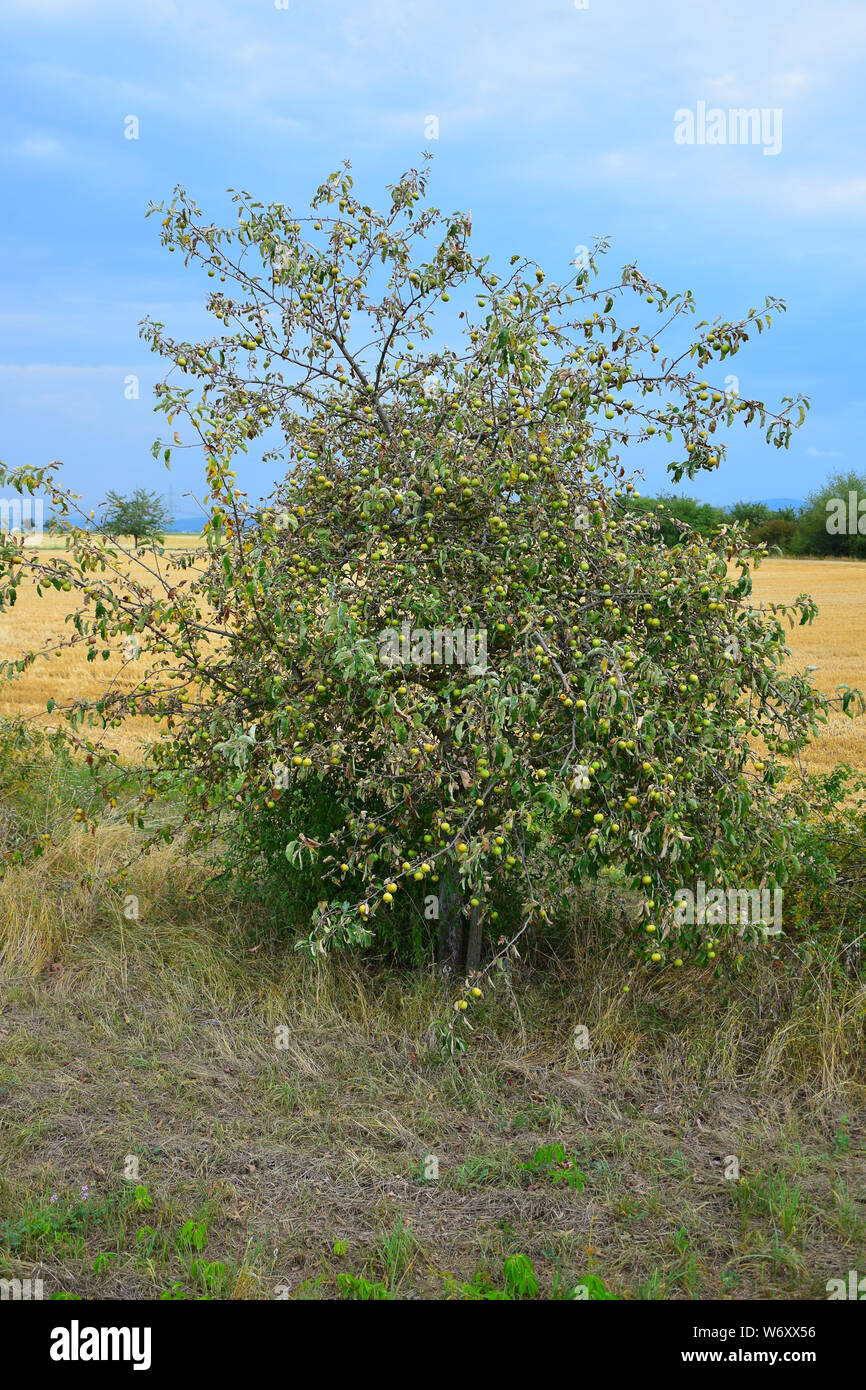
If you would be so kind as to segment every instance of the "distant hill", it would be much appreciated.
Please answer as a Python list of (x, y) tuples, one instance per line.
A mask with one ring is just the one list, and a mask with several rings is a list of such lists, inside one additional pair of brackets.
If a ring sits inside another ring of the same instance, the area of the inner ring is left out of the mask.
[(197, 534), (201, 532), (207, 518), (201, 514), (196, 517), (182, 517), (173, 519), (169, 525), (165, 528), (166, 533), (192, 533)]

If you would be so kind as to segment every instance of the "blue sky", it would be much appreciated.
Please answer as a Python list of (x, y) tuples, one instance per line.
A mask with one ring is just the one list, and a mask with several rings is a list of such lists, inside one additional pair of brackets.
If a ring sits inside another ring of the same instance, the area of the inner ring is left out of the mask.
[[(382, 206), (385, 188), (429, 148), (436, 154), (431, 199), (445, 210), (472, 208), (474, 251), (504, 258), (520, 249), (562, 280), (578, 246), (608, 234), (612, 272), (631, 261), (670, 290), (694, 289), (701, 318), (737, 317), (769, 292), (787, 299), (788, 313), (734, 361), (742, 393), (769, 400), (803, 391), (814, 400), (811, 416), (786, 453), (738, 432), (725, 467), (690, 488), (709, 500), (803, 495), (830, 471), (862, 467), (864, 260), (866, 253), (866, 120), (863, 96), (866, 6), (849, 0), (808, 3), (591, 0), (584, 10), (565, 0), (289, 0), (286, 9), (269, 0), (5, 0), (0, 25), (3, 294), (0, 303), (0, 456), (13, 465), (63, 459), (65, 481), (95, 506), (108, 488), (173, 490), (177, 511), (190, 514), (182, 493), (201, 490), (200, 461), (189, 456), (169, 474), (149, 454), (163, 420), (151, 411), (151, 389), (161, 372), (138, 338), (138, 321), (149, 313), (173, 331), (205, 331), (202, 284), (162, 249), (145, 207), (183, 183), (214, 220), (233, 220), (224, 189), (236, 185), (303, 210), (314, 187), (347, 156), (363, 199)], [(781, 110), (781, 151), (767, 155), (760, 144), (677, 144), (674, 112), (709, 107)], [(246, 486), (254, 496), (268, 490), (269, 471), (250, 458)], [(646, 492), (665, 484), (663, 458), (647, 468)], [(140, 375), (140, 400), (124, 399), (124, 379)], [(139, 139), (123, 137), (128, 116), (138, 117)], [(439, 118), (439, 139), (424, 136), (430, 115)]]

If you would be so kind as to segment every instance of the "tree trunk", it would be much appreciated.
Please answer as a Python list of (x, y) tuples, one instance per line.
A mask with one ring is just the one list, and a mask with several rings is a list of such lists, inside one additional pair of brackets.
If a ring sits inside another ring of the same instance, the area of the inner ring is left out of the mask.
[(482, 933), (480, 915), (480, 908), (472, 908), (470, 914), (466, 953), (466, 963), (465, 968), (467, 974), (477, 970), (480, 962)]
[(463, 897), (458, 869), (453, 865), (447, 867), (441, 875), (439, 886), (439, 928), (438, 951), (439, 966), (442, 973), (453, 978), (463, 973), (465, 965)]

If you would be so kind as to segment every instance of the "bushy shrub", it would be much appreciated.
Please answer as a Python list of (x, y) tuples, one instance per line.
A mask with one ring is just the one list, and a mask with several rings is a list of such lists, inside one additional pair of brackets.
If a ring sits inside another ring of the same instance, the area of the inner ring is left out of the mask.
[(785, 935), (802, 942), (826, 943), (835, 959), (843, 958), (852, 974), (861, 971), (866, 947), (866, 777), (842, 764), (829, 773), (811, 778), (810, 809), (800, 822), (795, 851), (800, 867), (786, 888), (784, 900)]
[(770, 547), (780, 547), (783, 551), (790, 549), (791, 543), (796, 530), (796, 522), (782, 518), (775, 518), (755, 527), (751, 532), (751, 540), (755, 545), (765, 544)]
[[(859, 508), (861, 502), (866, 503), (866, 475), (853, 472), (831, 475), (821, 487), (810, 493), (797, 519), (796, 529), (790, 541), (791, 553), (798, 555), (813, 555), (833, 557), (866, 558), (866, 507), (861, 519)], [(854, 509), (849, 508), (849, 496), (854, 493)]]

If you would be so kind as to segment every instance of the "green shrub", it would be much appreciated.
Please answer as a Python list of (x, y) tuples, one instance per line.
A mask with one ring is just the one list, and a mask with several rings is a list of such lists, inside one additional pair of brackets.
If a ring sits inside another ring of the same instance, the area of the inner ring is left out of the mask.
[(780, 547), (783, 551), (790, 549), (791, 543), (796, 530), (796, 525), (794, 521), (781, 518), (774, 518), (754, 528), (750, 533), (750, 539), (755, 544), (765, 544), (772, 547)]
[(866, 944), (866, 776), (842, 764), (829, 773), (811, 778), (811, 803), (809, 813), (801, 820), (794, 852), (801, 867), (786, 886), (784, 898), (784, 935), (821, 947), (823, 943), (829, 956), (844, 961), (850, 974), (861, 972)]
[[(831, 475), (824, 484), (810, 493), (798, 517), (795, 531), (789, 544), (792, 554), (861, 558), (866, 557), (866, 536), (860, 528), (860, 521), (866, 527), (866, 518), (848, 515), (849, 492), (855, 494), (855, 513), (860, 501), (866, 500), (866, 474), (851, 473)], [(844, 518), (841, 530), (833, 530), (833, 518), (837, 503), (843, 504)]]

